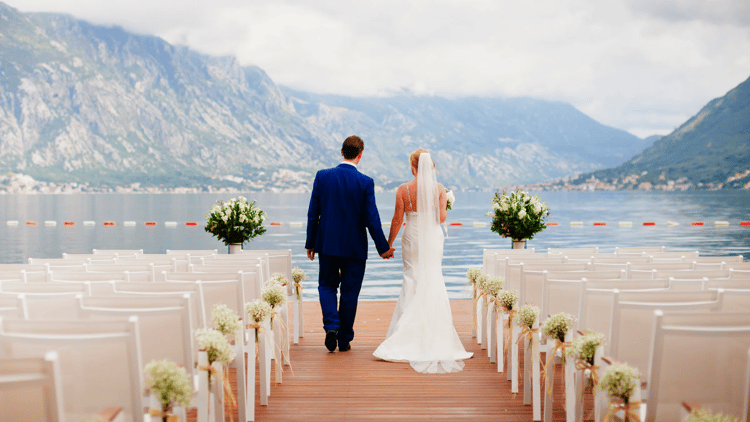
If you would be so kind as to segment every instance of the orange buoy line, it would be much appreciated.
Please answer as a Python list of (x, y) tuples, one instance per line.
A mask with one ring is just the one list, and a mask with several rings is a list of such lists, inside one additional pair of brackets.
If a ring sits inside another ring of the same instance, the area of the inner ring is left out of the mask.
[(75, 221), (65, 221), (64, 224), (64, 226), (74, 226), (76, 225)]
[(605, 226), (608, 224), (605, 222), (594, 222), (593, 225), (596, 226)]
[(26, 223), (24, 223), (28, 226), (37, 226), (37, 222), (35, 221), (26, 221)]
[(699, 221), (695, 222), (691, 222), (691, 226), (704, 226), (704, 222), (702, 221)]
[(463, 223), (461, 222), (452, 222), (448, 225), (453, 226), (463, 226)]
[(750, 221), (741, 221), (740, 224), (740, 226), (746, 227), (750, 227)]
[(654, 222), (643, 222), (643, 226), (654, 226), (657, 224)]
[(186, 222), (185, 225), (188, 226), (197, 226), (197, 222)]
[(270, 222), (269, 224), (272, 226), (280, 226), (283, 224), (280, 222)]
[(145, 226), (155, 226), (157, 225), (156, 222), (152, 221), (147, 221), (146, 223), (145, 221)]
[(559, 223), (555, 222), (548, 222), (547, 221), (546, 226), (559, 226)]
[(115, 226), (115, 222), (113, 221), (104, 221), (103, 224), (105, 226)]

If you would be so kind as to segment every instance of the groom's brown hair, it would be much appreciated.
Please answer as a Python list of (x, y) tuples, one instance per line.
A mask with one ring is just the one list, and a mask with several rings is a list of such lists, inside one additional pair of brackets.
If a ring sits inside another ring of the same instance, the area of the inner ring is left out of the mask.
[(364, 149), (364, 142), (357, 136), (348, 136), (343, 143), (341, 151), (345, 159), (350, 160), (356, 158)]

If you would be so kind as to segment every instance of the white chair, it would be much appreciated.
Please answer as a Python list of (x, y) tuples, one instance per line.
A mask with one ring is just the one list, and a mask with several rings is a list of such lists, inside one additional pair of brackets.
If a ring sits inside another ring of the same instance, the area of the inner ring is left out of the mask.
[(641, 420), (649, 421), (662, 420), (681, 420), (681, 402), (697, 402), (713, 411), (738, 416), (744, 422), (748, 420), (748, 399), (750, 388), (750, 367), (748, 363), (748, 350), (750, 346), (750, 313), (721, 313), (696, 314), (692, 312), (678, 313), (667, 313), (655, 311), (654, 322), (647, 374), (649, 388)]
[(651, 261), (651, 257), (642, 254), (640, 255), (630, 255), (632, 254), (625, 255), (619, 254), (621, 255), (603, 256), (595, 256), (592, 261), (592, 264), (622, 264), (630, 262), (631, 263), (647, 263)]
[[(150, 296), (142, 297), (125, 295), (104, 297), (89, 297), (77, 296), (78, 311), (80, 319), (97, 319), (122, 320), (133, 315), (138, 316), (141, 349), (143, 362), (149, 362), (155, 360), (169, 359), (185, 369), (193, 376), (194, 388), (198, 389), (197, 354), (194, 339), (193, 312), (190, 294), (185, 294), (180, 297), (174, 296)], [(237, 371), (238, 386), (244, 394), (245, 373), (244, 369)], [(180, 418), (186, 421), (184, 411)]]
[(569, 256), (567, 255), (585, 254), (590, 256), (599, 253), (599, 247), (583, 247), (581, 248), (548, 248), (547, 253), (550, 254), (564, 255)]
[(54, 352), (47, 352), (44, 357), (0, 358), (0, 414), (0, 420), (18, 422), (59, 422), (64, 420), (64, 411), (62, 399), (62, 387), (58, 354)]
[(640, 246), (636, 247), (615, 247), (615, 254), (640, 253), (640, 254), (647, 253), (651, 254), (664, 252), (666, 248), (663, 246)]
[(690, 261), (699, 258), (699, 251), (663, 251), (665, 252), (647, 253), (647, 255), (651, 256), (655, 260), (662, 259), (677, 258), (681, 258)]
[(125, 256), (143, 254), (143, 249), (93, 249), (92, 251), (94, 255), (106, 255)]
[(81, 282), (99, 282), (122, 281), (151, 281), (149, 280), (137, 280), (135, 275), (131, 280), (130, 273), (126, 271), (120, 272), (59, 272), (56, 271), (47, 273), (47, 280), (48, 284), (55, 282), (72, 282), (76, 283)]
[(497, 256), (510, 256), (534, 254), (535, 252), (535, 248), (528, 248), (526, 249), (483, 249), (483, 263), (482, 267), (483, 271), (489, 275), (503, 275), (500, 273), (496, 273), (496, 264)]
[(75, 421), (83, 419), (88, 420), (105, 408), (122, 408), (125, 421), (143, 421), (145, 408), (142, 398), (143, 382), (141, 352), (139, 344), (138, 317), (130, 317), (127, 321), (21, 320), (0, 319), (0, 357), (42, 357), (50, 350), (58, 351), (66, 420)]
[(696, 313), (702, 313), (713, 312), (721, 310), (723, 305), (723, 290), (709, 291), (627, 292), (615, 291), (612, 310), (611, 325), (605, 340), (610, 344), (609, 354), (616, 359), (639, 369), (642, 374), (648, 370), (648, 356), (653, 328), (653, 312), (658, 309), (664, 312), (690, 311)]
[(732, 255), (730, 256), (700, 256), (692, 260), (698, 263), (739, 263), (743, 262), (743, 255)]

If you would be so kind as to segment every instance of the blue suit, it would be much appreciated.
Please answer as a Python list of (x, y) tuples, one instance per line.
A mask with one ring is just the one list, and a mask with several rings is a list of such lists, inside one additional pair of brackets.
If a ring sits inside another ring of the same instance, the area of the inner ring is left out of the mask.
[[(354, 337), (353, 326), (359, 294), (364, 276), (368, 248), (367, 229), (374, 241), (379, 255), (387, 252), (390, 248), (384, 234), (375, 201), (373, 179), (359, 172), (355, 166), (343, 163), (336, 167), (319, 171), (316, 175), (308, 211), (307, 235), (305, 248), (314, 250), (319, 256), (320, 270), (318, 287), (325, 331), (337, 330), (339, 344), (348, 344)], [(340, 303), (337, 311), (338, 291), (340, 287), (341, 293)]]

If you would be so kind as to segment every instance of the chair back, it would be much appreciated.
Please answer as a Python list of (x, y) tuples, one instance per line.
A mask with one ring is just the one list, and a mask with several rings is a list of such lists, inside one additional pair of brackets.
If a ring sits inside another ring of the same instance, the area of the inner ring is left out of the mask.
[(0, 420), (4, 421), (25, 422), (56, 422), (64, 420), (63, 397), (58, 354), (52, 351), (41, 357), (0, 358), (0, 414)]

